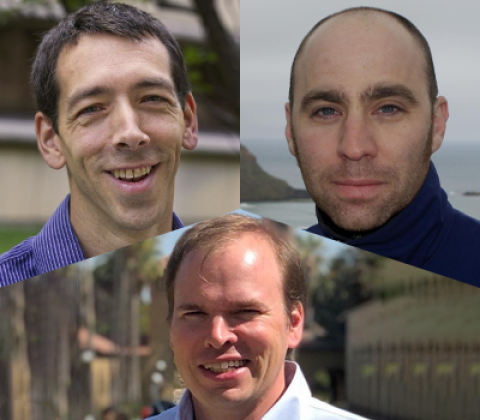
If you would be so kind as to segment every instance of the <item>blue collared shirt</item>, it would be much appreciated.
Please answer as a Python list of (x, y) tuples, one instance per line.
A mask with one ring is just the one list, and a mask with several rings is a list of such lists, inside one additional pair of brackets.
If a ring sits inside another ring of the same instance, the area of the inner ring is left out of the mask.
[[(311, 391), (299, 366), (295, 363), (286, 361), (285, 364), (285, 373), (287, 388), (285, 392), (272, 408), (263, 416), (261, 420), (367, 420), (364, 418), (356, 415), (330, 405), (312, 397)], [(179, 405), (155, 417), (150, 420), (194, 420), (192, 397), (190, 391), (186, 390), (180, 401)]]
[[(68, 195), (36, 236), (30, 237), (10, 250), (0, 256), (0, 287), (8, 285), (72, 264), (85, 260), (85, 256), (74, 231), (72, 227), (69, 214), (70, 195)], [(183, 224), (174, 212), (173, 217), (172, 230), (182, 228)]]

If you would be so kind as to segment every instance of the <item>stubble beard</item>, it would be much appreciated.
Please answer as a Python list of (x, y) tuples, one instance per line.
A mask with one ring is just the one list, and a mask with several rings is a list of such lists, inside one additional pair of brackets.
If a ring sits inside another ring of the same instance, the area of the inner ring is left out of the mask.
[[(403, 161), (410, 162), (406, 167), (400, 168), (383, 165), (364, 159), (359, 161), (343, 160), (340, 164), (323, 169), (320, 173), (309, 165), (299, 149), (293, 128), (292, 133), (297, 160), (307, 190), (320, 210), (327, 215), (337, 227), (357, 235), (377, 229), (384, 225), (409, 204), (414, 198), (424, 183), (429, 167), (430, 158), (432, 154), (433, 126), (431, 121), (427, 137), (419, 140), (426, 143), (422, 153), (412, 151), (409, 156), (404, 156)], [(336, 196), (331, 187), (334, 181), (345, 179), (371, 179), (380, 180), (386, 184), (388, 189), (384, 194), (373, 199), (355, 199), (343, 200)]]

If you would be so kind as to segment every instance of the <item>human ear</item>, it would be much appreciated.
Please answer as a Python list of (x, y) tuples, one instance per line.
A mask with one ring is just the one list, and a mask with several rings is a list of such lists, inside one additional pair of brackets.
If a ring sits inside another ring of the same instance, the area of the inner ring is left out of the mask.
[(297, 347), (301, 340), (303, 331), (304, 319), (304, 311), (303, 306), (301, 302), (297, 301), (294, 306), (290, 313), (289, 327), (288, 338), (288, 348), (292, 349)]
[(289, 150), (292, 155), (296, 157), (296, 152), (294, 142), (294, 140), (292, 122), (291, 118), (292, 118), (290, 106), (290, 104), (288, 101), (285, 105), (285, 110), (286, 118), (287, 122), (285, 130), (285, 134), (287, 139), (288, 145)]
[(183, 113), (184, 113), (185, 127), (184, 135), (182, 143), (183, 148), (189, 150), (193, 150), (197, 146), (198, 140), (198, 120), (196, 110), (196, 104), (194, 99), (191, 93), (189, 93), (186, 98), (185, 107)]
[(38, 148), (44, 159), (49, 166), (54, 169), (60, 169), (65, 165), (66, 161), (60, 147), (60, 136), (54, 132), (52, 120), (41, 112), (37, 112), (35, 116), (35, 126)]
[(449, 117), (448, 103), (445, 97), (439, 96), (435, 102), (433, 112), (433, 118), (432, 125), (433, 123), (432, 142), (432, 154), (439, 149), (443, 141), (446, 128), (446, 123)]

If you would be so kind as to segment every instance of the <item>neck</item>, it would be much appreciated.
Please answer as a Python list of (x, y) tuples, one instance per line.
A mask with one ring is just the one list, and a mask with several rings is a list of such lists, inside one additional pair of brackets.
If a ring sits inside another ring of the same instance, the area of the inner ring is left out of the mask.
[(192, 395), (192, 401), (195, 420), (222, 420), (226, 419), (233, 420), (261, 420), (266, 413), (272, 408), (281, 397), (287, 388), (285, 377), (285, 370), (281, 369), (281, 375), (280, 380), (274, 383), (262, 397), (255, 396), (254, 400), (237, 404), (233, 403), (227, 403), (222, 405), (211, 402), (208, 404), (203, 404)]
[(328, 215), (318, 208), (317, 209), (317, 214), (319, 221), (322, 221), (325, 227), (333, 233), (337, 237), (341, 240), (352, 240), (359, 239), (372, 233), (381, 228), (383, 225), (376, 228), (370, 230), (360, 231), (351, 231), (343, 229), (335, 224)]
[(223, 420), (227, 419), (232, 420), (261, 420), (263, 416), (267, 413), (271, 406), (267, 408), (263, 407), (255, 407), (250, 409), (243, 407), (239, 409), (238, 407), (223, 408), (217, 407), (208, 407), (199, 405), (194, 403), (194, 420)]
[(171, 231), (172, 228), (173, 202), (171, 206), (166, 206), (166, 210), (164, 216), (159, 218), (159, 222), (149, 228), (141, 230), (130, 229), (117, 225), (110, 217), (102, 217), (94, 212), (77, 205), (72, 197), (70, 204), (70, 217), (72, 226), (77, 236), (85, 256), (88, 258), (118, 249)]

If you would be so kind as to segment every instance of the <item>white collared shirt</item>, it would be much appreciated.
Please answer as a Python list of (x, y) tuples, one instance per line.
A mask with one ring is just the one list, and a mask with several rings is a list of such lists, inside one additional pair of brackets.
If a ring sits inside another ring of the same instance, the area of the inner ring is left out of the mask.
[[(311, 392), (304, 376), (299, 366), (296, 363), (285, 361), (285, 373), (287, 385), (287, 389), (282, 396), (272, 408), (263, 416), (261, 420), (367, 420), (362, 417), (350, 413), (313, 398)], [(149, 420), (194, 420), (192, 399), (190, 391), (187, 390), (182, 397), (178, 406), (166, 411), (158, 416), (152, 418)]]

